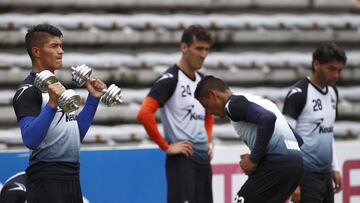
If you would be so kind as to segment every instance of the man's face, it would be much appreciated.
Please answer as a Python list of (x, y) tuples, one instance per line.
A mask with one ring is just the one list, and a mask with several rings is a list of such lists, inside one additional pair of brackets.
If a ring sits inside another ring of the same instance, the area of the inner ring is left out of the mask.
[(185, 43), (182, 43), (181, 47), (183, 54), (183, 56), (189, 65), (189, 66), (195, 70), (197, 70), (201, 68), (209, 52), (210, 48), (210, 43), (203, 41), (196, 40), (195, 36), (191, 44), (189, 45)]
[(315, 62), (315, 73), (323, 85), (327, 85), (334, 86), (340, 77), (342, 69), (343, 69), (344, 65), (341, 61), (338, 61), (334, 60), (325, 64), (321, 64), (317, 62)]
[(209, 113), (214, 115), (216, 116), (223, 117), (225, 113), (224, 109), (224, 105), (223, 102), (222, 102), (219, 94), (221, 94), (220, 92), (215, 90), (211, 90), (211, 91), (207, 97), (201, 98), (200, 97), (199, 101), (202, 105)]
[(62, 59), (64, 51), (63, 52), (61, 39), (59, 37), (49, 36), (46, 41), (42, 46), (38, 47), (38, 59), (43, 67), (44, 68), (51, 71), (54, 71), (61, 68), (62, 66)]

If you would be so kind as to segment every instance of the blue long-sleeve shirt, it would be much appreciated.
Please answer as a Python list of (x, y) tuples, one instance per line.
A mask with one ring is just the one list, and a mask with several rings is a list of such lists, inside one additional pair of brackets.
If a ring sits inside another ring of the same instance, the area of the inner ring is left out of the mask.
[[(42, 111), (37, 117), (31, 116), (25, 116), (19, 120), (19, 124), (21, 129), (23, 141), (26, 146), (31, 149), (36, 149), (44, 139), (52, 122), (54, 117), (57, 110), (50, 106), (51, 105), (46, 104)], [(76, 118), (78, 124), (80, 135), (80, 140), (83, 140), (91, 124), (95, 114), (100, 99), (89, 95), (86, 102), (85, 106)]]
[(89, 95), (84, 107), (77, 117), (75, 112), (66, 113), (60, 109), (55, 109), (48, 105), (49, 97), (48, 93), (43, 93), (33, 84), (37, 73), (32, 72), (24, 80), (16, 92), (13, 98), (13, 106), (21, 131), (24, 144), (30, 149), (29, 163), (30, 167), (39, 163), (68, 163), (77, 165), (80, 157), (80, 144), (89, 128), (93, 119), (100, 99)]

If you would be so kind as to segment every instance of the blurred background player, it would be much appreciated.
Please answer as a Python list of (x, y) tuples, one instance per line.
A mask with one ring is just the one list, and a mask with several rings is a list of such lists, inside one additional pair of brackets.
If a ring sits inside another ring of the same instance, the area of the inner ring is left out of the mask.
[(248, 176), (247, 180), (235, 197), (234, 203), (257, 203), (261, 202), (274, 203), (280, 203), (285, 201), (295, 189), (299, 183), (303, 172), (303, 162), (299, 146), (302, 142), (301, 138), (297, 137), (287, 123), (285, 118), (275, 104), (264, 98), (248, 94), (232, 93), (227, 85), (221, 80), (212, 76), (206, 76), (199, 83), (195, 92), (195, 96), (208, 112), (221, 117), (227, 116), (236, 132), (249, 148), (252, 153), (241, 155), (240, 166)]
[[(213, 202), (212, 191), (212, 173), (210, 163), (212, 153), (211, 143), (212, 127), (215, 119), (209, 114), (205, 110), (201, 105), (194, 97), (194, 92), (197, 84), (201, 80), (202, 76), (198, 71), (202, 66), (204, 61), (208, 54), (212, 41), (211, 34), (205, 29), (198, 25), (192, 25), (186, 29), (183, 33), (180, 46), (182, 56), (179, 62), (171, 67), (156, 80), (151, 89), (148, 95), (144, 100), (138, 113), (138, 119), (144, 126), (149, 136), (158, 144), (161, 149), (167, 153), (166, 160), (166, 171), (168, 191), (167, 200), (170, 203), (182, 203), (186, 202), (191, 203), (209, 203)], [(160, 108), (160, 116), (164, 129), (165, 139), (160, 133), (157, 127), (155, 113), (158, 108)]]
[(1, 190), (0, 191), (0, 203), (25, 203), (26, 201), (26, 189), (25, 185), (26, 181), (26, 175), (24, 171), (16, 174), (9, 178), (4, 184)]
[[(26, 175), (25, 171), (22, 171), (12, 176), (7, 180), (5, 182), (2, 189), (0, 185), (0, 203), (26, 203), (26, 189), (25, 184), (26, 186)], [(83, 195), (83, 202), (85, 203), (89, 203), (89, 202)]]
[(95, 79), (90, 79), (86, 84), (89, 94), (84, 107), (77, 116), (75, 112), (67, 113), (58, 108), (58, 99), (65, 89), (60, 83), (55, 83), (48, 86), (48, 93), (42, 93), (38, 88), (34, 86), (34, 79), (38, 73), (44, 70), (54, 71), (62, 68), (62, 58), (64, 52), (62, 48), (61, 31), (52, 25), (40, 24), (29, 29), (25, 37), (27, 50), (32, 62), (32, 71), (23, 82), (13, 98), (13, 105), (21, 131), (24, 145), (31, 150), (29, 158), (29, 165), (26, 170), (27, 180), (26, 184), (27, 194), (27, 202), (31, 203), (35, 202), (40, 203), (77, 203), (82, 202), (82, 195), (79, 177), (79, 158), (80, 144), (89, 128), (95, 114), (102, 92), (100, 91), (107, 86), (99, 80)]
[[(329, 203), (334, 202), (334, 191), (339, 192), (342, 187), (342, 182), (339, 168), (337, 162), (334, 147), (334, 137), (333, 132), (335, 121), (337, 114), (338, 92), (335, 86), (346, 63), (347, 59), (345, 52), (334, 43), (325, 43), (319, 47), (313, 52), (312, 69), (311, 75), (295, 83), (288, 93), (284, 102), (283, 113), (286, 117), (289, 123), (304, 140), (304, 144), (301, 148), (304, 161), (304, 176), (301, 183), (292, 196), (293, 202), (310, 202)], [(334, 189), (332, 182), (336, 185)]]

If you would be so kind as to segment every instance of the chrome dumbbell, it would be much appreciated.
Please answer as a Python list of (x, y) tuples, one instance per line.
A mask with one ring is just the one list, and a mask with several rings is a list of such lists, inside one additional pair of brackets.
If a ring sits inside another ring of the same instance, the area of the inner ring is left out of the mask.
[[(65, 90), (61, 95), (58, 100), (58, 106), (64, 111), (68, 113), (72, 112), (78, 109), (79, 108), (81, 99), (79, 95), (75, 93), (76, 92), (70, 89), (71, 90)], [(36, 75), (34, 82), (34, 84), (40, 91), (44, 93), (48, 92), (48, 86), (55, 83), (59, 82), (58, 80), (52, 72), (48, 70), (44, 70)]]
[[(109, 106), (120, 103), (120, 104), (124, 102), (121, 98), (121, 88), (114, 84), (113, 84), (108, 88), (101, 91), (105, 94), (101, 97), (101, 102)], [(84, 64), (79, 66), (73, 67), (71, 67), (72, 71), (72, 81), (79, 87), (83, 86), (90, 77), (92, 73), (92, 69)]]

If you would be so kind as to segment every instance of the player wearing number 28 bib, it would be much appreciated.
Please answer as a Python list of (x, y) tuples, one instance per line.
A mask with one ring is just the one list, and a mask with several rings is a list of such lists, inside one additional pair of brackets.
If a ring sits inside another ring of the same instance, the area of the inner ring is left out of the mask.
[[(334, 137), (333, 139), (334, 126), (337, 113), (338, 93), (335, 85), (347, 60), (345, 52), (333, 43), (326, 43), (316, 49), (313, 54), (312, 71), (311, 75), (297, 82), (290, 90), (287, 95), (284, 103), (283, 112), (289, 123), (304, 140), (304, 144), (301, 148), (303, 154), (304, 164), (304, 175), (300, 186), (297, 188), (292, 196), (293, 202), (313, 202), (330, 203), (334, 202), (334, 190), (338, 193), (341, 189), (341, 177), (337, 163), (334, 148)], [(333, 180), (335, 187), (333, 188)]]

